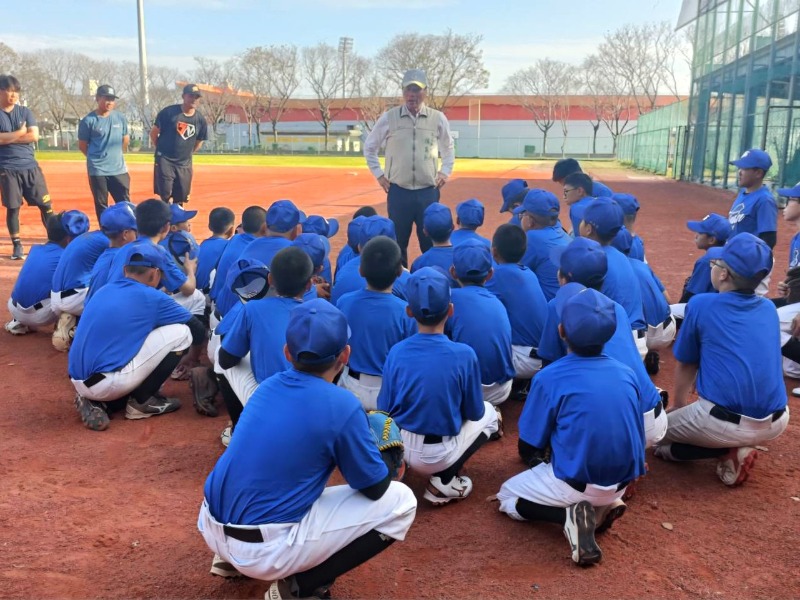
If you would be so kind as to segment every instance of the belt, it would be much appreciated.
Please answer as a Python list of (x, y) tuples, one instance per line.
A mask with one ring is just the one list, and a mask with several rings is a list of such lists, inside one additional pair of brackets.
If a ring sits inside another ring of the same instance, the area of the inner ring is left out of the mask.
[[(40, 310), (44, 307), (43, 306), (42, 302), (37, 302), (31, 307), (35, 310)], [(24, 308), (26, 307), (21, 307), (19, 303), (15, 300), (12, 299), (12, 303), (14, 307), (20, 308)]]
[(663, 403), (660, 399), (659, 401), (654, 408), (654, 418), (658, 418), (661, 413), (663, 409)]
[(213, 313), (215, 317), (218, 321), (222, 321), (223, 317), (219, 311), (220, 310), (214, 310), (214, 313)]
[(77, 294), (79, 290), (75, 289), (68, 289), (70, 290), (66, 290), (59, 292), (61, 298), (63, 299)]
[(264, 539), (260, 529), (245, 529), (230, 525), (224, 525), (223, 530), (226, 536), (248, 543), (263, 543)]
[(104, 380), (107, 376), (102, 373), (96, 373), (91, 375), (86, 379), (83, 382), (86, 387), (89, 388)]
[(646, 330), (636, 330), (637, 339), (641, 339), (646, 337)]
[(425, 444), (435, 444), (442, 443), (443, 439), (442, 435), (425, 434), (423, 442)]
[(664, 328), (668, 327), (672, 320), (672, 315), (668, 315), (666, 319), (662, 322), (661, 326)]
[[(565, 479), (564, 481), (571, 487), (580, 493), (584, 493), (588, 484), (572, 479)], [(617, 490), (618, 492), (628, 486), (631, 482), (627, 481), (619, 484), (618, 483)]]
[[(717, 419), (739, 425), (740, 423), (742, 415), (733, 412), (719, 405), (714, 405), (711, 409), (709, 414)], [(771, 416), (773, 422), (781, 418), (785, 412), (786, 409), (781, 409), (774, 412)]]
[(536, 348), (532, 348), (529, 354), (529, 357), (533, 359), (540, 359), (540, 357), (537, 352), (538, 349)]
[(360, 380), (361, 374), (360, 372), (355, 370), (351, 367), (348, 366), (348, 375), (354, 379), (359, 380)]

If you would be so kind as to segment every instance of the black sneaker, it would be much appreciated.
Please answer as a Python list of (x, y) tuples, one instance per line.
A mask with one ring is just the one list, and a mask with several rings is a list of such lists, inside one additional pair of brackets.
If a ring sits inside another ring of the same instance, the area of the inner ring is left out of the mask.
[(109, 424), (109, 417), (102, 403), (90, 400), (76, 393), (74, 404), (83, 424), (89, 429), (95, 431), (102, 431), (108, 428)]
[(566, 508), (567, 514), (564, 526), (564, 534), (570, 544), (572, 560), (579, 565), (587, 565), (599, 563), (602, 558), (602, 552), (596, 542), (595, 537), (596, 522), (595, 511), (591, 503), (584, 501)]
[(133, 420), (148, 418), (152, 416), (164, 414), (178, 410), (181, 406), (180, 401), (176, 398), (168, 398), (156, 393), (143, 403), (139, 403), (135, 398), (131, 397), (127, 402), (125, 418)]
[(652, 351), (648, 351), (644, 359), (644, 363), (647, 373), (651, 375), (655, 375), (658, 374), (660, 367), (660, 356), (658, 352)]
[(13, 250), (11, 256), (11, 260), (24, 260), (25, 256), (22, 244), (18, 240), (13, 243)]

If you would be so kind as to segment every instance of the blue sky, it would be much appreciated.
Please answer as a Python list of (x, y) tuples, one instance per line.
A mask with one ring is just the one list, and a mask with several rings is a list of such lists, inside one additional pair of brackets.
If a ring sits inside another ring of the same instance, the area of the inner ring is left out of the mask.
[[(482, 33), (484, 61), (491, 74), (488, 92), (498, 92), (508, 75), (536, 59), (547, 57), (577, 64), (601, 42), (603, 35), (625, 24), (664, 20), (676, 23), (681, 0), (573, 0), (565, 3), (542, 0), (402, 0), (394, 2), (379, 0), (144, 0), (145, 8), (148, 59), (151, 64), (171, 65), (187, 70), (192, 69), (194, 54), (226, 59), (252, 46), (291, 43), (301, 46), (325, 42), (336, 45), (340, 36), (353, 37), (356, 52), (370, 57), (394, 35), (407, 32), (440, 33), (449, 28), (458, 33)], [(137, 44), (136, 0), (36, 0), (27, 7), (36, 9), (35, 28), (29, 25), (19, 28), (6, 18), (0, 19), (0, 40), (17, 50), (56, 47), (74, 50), (98, 58), (138, 61)]]

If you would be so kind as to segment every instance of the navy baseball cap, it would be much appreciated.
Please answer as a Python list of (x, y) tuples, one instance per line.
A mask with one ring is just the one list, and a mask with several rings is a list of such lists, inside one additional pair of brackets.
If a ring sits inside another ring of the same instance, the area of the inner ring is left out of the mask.
[(526, 181), (521, 179), (512, 179), (502, 187), (501, 192), (503, 200), (500, 212), (502, 213), (508, 211), (511, 204), (522, 202), (524, 196), (528, 189), (528, 185)]
[(617, 327), (616, 313), (613, 301), (601, 293), (578, 284), (569, 283), (559, 289), (555, 297), (556, 311), (564, 330), (565, 335), (569, 343), (574, 346), (581, 347), (603, 345), (614, 335)]
[(608, 268), (607, 256), (601, 245), (596, 241), (583, 237), (577, 237), (568, 245), (554, 247), (550, 253), (550, 259), (558, 268), (562, 276), (572, 281), (593, 287), (601, 282), (605, 278)]
[(170, 222), (173, 226), (190, 220), (197, 215), (198, 211), (185, 211), (180, 204), (172, 203), (170, 206), (171, 215)]
[(453, 231), (453, 221), (450, 209), (446, 206), (438, 202), (434, 202), (425, 209), (423, 216), (423, 225), (428, 234), (435, 237), (443, 236)]
[(714, 237), (720, 242), (726, 242), (732, 232), (732, 229), (728, 218), (715, 213), (710, 213), (699, 221), (687, 221), (687, 225), (688, 229), (694, 232), (709, 235)]
[(139, 266), (164, 270), (164, 256), (163, 251), (150, 241), (143, 241), (133, 242), (127, 250), (128, 253), (126, 262), (126, 266)]
[(77, 210), (71, 210), (61, 213), (61, 225), (70, 237), (76, 237), (85, 233), (89, 230), (89, 220), (86, 214)]
[(616, 201), (622, 210), (624, 215), (634, 215), (639, 211), (640, 207), (639, 203), (636, 197), (630, 194), (624, 193), (614, 193), (611, 197), (612, 200)]
[(778, 195), (783, 196), (789, 198), (800, 198), (800, 181), (794, 187), (790, 188), (779, 188), (777, 191)]
[(323, 265), (325, 258), (327, 258), (330, 247), (327, 243), (327, 238), (316, 233), (303, 233), (294, 240), (293, 245), (304, 251), (311, 259), (315, 270)]
[(330, 238), (336, 235), (340, 228), (338, 220), (334, 218), (326, 219), (324, 217), (317, 215), (309, 215), (303, 223), (302, 228), (303, 233), (313, 233)]
[(451, 301), (451, 285), (449, 277), (438, 270), (431, 267), (424, 267), (411, 274), (406, 282), (406, 299), (413, 315), (417, 318), (427, 318), (443, 315), (447, 310)]
[(606, 237), (614, 236), (623, 225), (624, 221), (623, 211), (619, 204), (610, 198), (604, 197), (600, 197), (588, 204), (584, 211), (582, 220), (588, 224), (592, 225), (599, 236)]
[(569, 175), (578, 172), (583, 172), (577, 160), (573, 158), (558, 159), (554, 165), (552, 176), (552, 181), (561, 181)]
[(138, 230), (135, 214), (135, 205), (129, 202), (118, 202), (104, 210), (99, 219), (101, 228), (105, 233), (117, 234), (127, 230)]
[(758, 168), (768, 172), (772, 165), (772, 161), (768, 153), (758, 148), (753, 148), (744, 152), (740, 158), (729, 162), (729, 164), (733, 165), (741, 169)]
[(357, 252), (361, 228), (367, 217), (363, 216), (359, 216), (350, 221), (347, 228), (347, 243), (351, 248), (352, 250)]
[(594, 181), (592, 187), (592, 196), (597, 197), (612, 197), (614, 193), (611, 188), (600, 182)]
[(282, 199), (273, 202), (267, 211), (266, 216), (266, 223), (268, 228), (273, 231), (280, 233), (285, 233), (290, 231), (299, 224), (305, 222), (305, 216), (296, 206), (291, 200)]
[(630, 232), (624, 227), (622, 227), (611, 242), (611, 245), (625, 255), (629, 254), (633, 241), (633, 237)]
[(189, 94), (197, 96), (202, 96), (200, 89), (197, 84), (186, 84), (183, 89), (182, 94)]
[(345, 315), (337, 308), (326, 300), (318, 298), (301, 304), (290, 312), (286, 335), (286, 343), (293, 360), (299, 363), (311, 365), (328, 363), (334, 360), (346, 346), (351, 334)]
[(549, 216), (558, 215), (560, 208), (560, 203), (557, 197), (550, 192), (542, 189), (529, 189), (525, 195), (521, 205), (512, 211), (515, 215), (519, 215), (524, 212), (545, 216)]
[(270, 270), (261, 260), (249, 258), (235, 260), (229, 269), (226, 279), (226, 287), (244, 302), (264, 297), (269, 289), (268, 275)]
[(477, 199), (472, 198), (458, 204), (456, 208), (456, 215), (461, 225), (465, 227), (476, 228), (480, 226), (484, 223), (485, 211), (484, 205)]
[(380, 235), (388, 237), (396, 241), (396, 236), (394, 223), (388, 217), (376, 216), (367, 217), (360, 225), (358, 244), (362, 248), (373, 238)]
[(740, 233), (731, 238), (722, 249), (720, 257), (736, 274), (749, 279), (754, 278), (763, 278), (770, 272), (773, 266), (773, 253), (767, 244), (759, 238), (749, 233)]
[(97, 87), (96, 94), (96, 98), (103, 97), (109, 97), (115, 99), (119, 97), (115, 92), (114, 88), (110, 85), (104, 84)]
[(474, 239), (469, 239), (454, 247), (453, 252), (453, 264), (456, 274), (459, 279), (468, 278), (472, 279), (486, 277), (492, 268), (492, 260), (490, 250), (485, 244), (478, 240)]
[(167, 239), (167, 245), (170, 252), (175, 259), (180, 265), (184, 264), (184, 257), (188, 252), (190, 259), (196, 259), (200, 248), (192, 235), (185, 231), (177, 231), (170, 234)]

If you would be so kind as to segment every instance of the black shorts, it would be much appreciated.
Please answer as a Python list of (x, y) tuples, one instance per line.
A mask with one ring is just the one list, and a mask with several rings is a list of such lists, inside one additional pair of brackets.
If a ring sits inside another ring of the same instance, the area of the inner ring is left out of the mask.
[(115, 203), (120, 202), (130, 202), (130, 177), (128, 173), (122, 174), (109, 176), (93, 175), (89, 175), (89, 185), (96, 204), (101, 204), (107, 208), (108, 197), (110, 193)]
[(3, 206), (13, 209), (22, 207), (23, 200), (30, 206), (45, 207), (49, 205), (50, 199), (44, 176), (39, 166), (32, 169), (24, 170), (14, 170), (0, 169), (0, 196)]
[(170, 197), (174, 203), (182, 204), (189, 201), (193, 174), (192, 164), (181, 165), (163, 157), (157, 157), (155, 161), (154, 172), (154, 192), (164, 201), (169, 203)]

